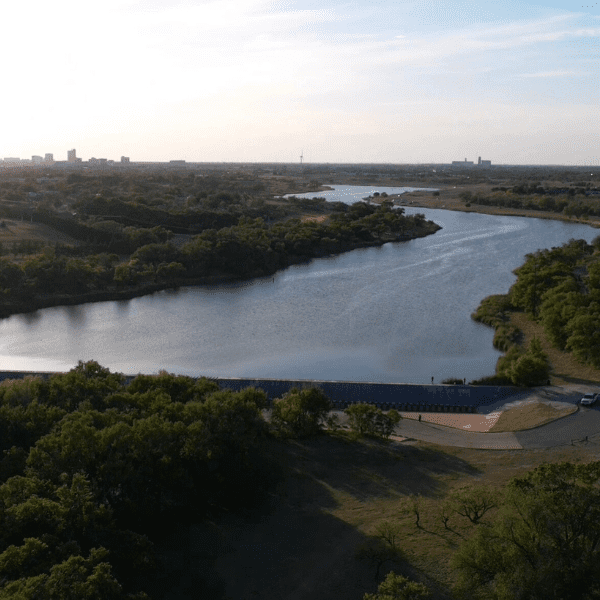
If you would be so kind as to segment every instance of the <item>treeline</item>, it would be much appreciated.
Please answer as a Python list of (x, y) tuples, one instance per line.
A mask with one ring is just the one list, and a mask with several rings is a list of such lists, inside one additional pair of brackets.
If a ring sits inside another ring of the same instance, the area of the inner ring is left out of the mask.
[[(590, 244), (583, 240), (571, 240), (560, 247), (541, 250), (527, 255), (525, 263), (514, 271), (518, 278), (506, 296), (493, 296), (485, 299), (472, 317), (495, 328), (494, 346), (508, 353), (499, 362), (497, 369), (499, 375), (506, 372), (508, 363), (516, 364), (521, 352), (519, 345), (521, 332), (509, 324), (511, 311), (523, 311), (532, 319), (543, 326), (546, 336), (555, 348), (572, 353), (580, 362), (600, 368), (600, 236)], [(532, 381), (544, 382), (544, 372), (539, 361), (535, 370), (531, 364)], [(539, 342), (534, 342), (536, 348), (540, 353)]]
[[(419, 237), (435, 232), (439, 227), (419, 214), (408, 216), (387, 206), (377, 207), (358, 202), (342, 212), (332, 213), (326, 222), (292, 219), (268, 226), (263, 219), (241, 218), (235, 226), (206, 230), (183, 245), (175, 246), (170, 241), (171, 233), (163, 227), (144, 228), (118, 227), (120, 249), (133, 250), (126, 259), (113, 252), (85, 254), (90, 248), (47, 247), (41, 253), (19, 260), (0, 259), (0, 294), (5, 314), (46, 305), (52, 297), (94, 294), (143, 291), (151, 285), (155, 289), (200, 281), (209, 278), (245, 278), (268, 275), (295, 263), (363, 246), (376, 245), (389, 241)], [(106, 226), (103, 233), (109, 234), (111, 228)]]
[(518, 309), (524, 311), (543, 326), (548, 338), (555, 347), (572, 352), (579, 361), (600, 368), (600, 236), (588, 244), (583, 240), (571, 240), (560, 247), (544, 250), (528, 255), (525, 263), (515, 271), (518, 280), (511, 288), (509, 295), (511, 304)]
[(547, 190), (540, 188), (515, 187), (511, 190), (507, 188), (495, 188), (498, 190), (490, 195), (474, 194), (468, 191), (460, 194), (466, 205), (476, 204), (484, 206), (489, 206), (550, 212), (583, 219), (593, 216), (600, 216), (600, 190), (589, 190), (585, 188), (559, 188)]

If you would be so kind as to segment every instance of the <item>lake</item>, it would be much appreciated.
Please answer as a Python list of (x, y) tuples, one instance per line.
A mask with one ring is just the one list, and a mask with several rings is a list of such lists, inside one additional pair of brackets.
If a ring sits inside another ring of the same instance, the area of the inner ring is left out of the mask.
[[(273, 277), (225, 285), (197, 286), (166, 291), (130, 300), (43, 309), (30, 314), (16, 315), (0, 321), (0, 370), (66, 371), (80, 360), (95, 360), (114, 371), (131, 374), (156, 372), (160, 370), (192, 375), (426, 383), (452, 377), (472, 379), (493, 374), (499, 353), (492, 346), (493, 330), (471, 320), (470, 316), (484, 296), (506, 292), (515, 279), (512, 272), (530, 251), (562, 244), (572, 238), (593, 239), (600, 232), (588, 226), (550, 220), (407, 208), (406, 214), (420, 212), (444, 228), (425, 238), (358, 250), (285, 269)], [(306, 194), (351, 203), (375, 191), (393, 193), (398, 188), (339, 186), (335, 191)]]

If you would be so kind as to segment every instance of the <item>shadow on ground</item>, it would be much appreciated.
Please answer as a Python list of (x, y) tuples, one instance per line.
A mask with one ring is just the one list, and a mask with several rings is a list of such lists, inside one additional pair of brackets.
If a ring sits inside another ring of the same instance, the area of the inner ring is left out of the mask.
[(351, 508), (341, 519), (337, 510), (343, 501), (358, 506), (380, 499), (400, 498), (410, 493), (434, 496), (444, 485), (438, 480), (447, 474), (476, 475), (478, 471), (459, 458), (428, 448), (371, 440), (355, 441), (325, 435), (305, 441), (272, 442), (271, 450), (285, 474), (264, 505), (244, 517), (223, 515), (201, 523), (178, 525), (161, 548), (162, 560), (169, 575), (171, 590), (164, 598), (203, 598), (246, 600), (361, 600), (365, 592), (375, 592), (378, 583), (390, 569), (415, 577), (411, 565), (399, 559), (387, 561), (378, 567), (373, 562), (357, 556), (359, 549), (372, 544), (373, 540), (352, 524)]

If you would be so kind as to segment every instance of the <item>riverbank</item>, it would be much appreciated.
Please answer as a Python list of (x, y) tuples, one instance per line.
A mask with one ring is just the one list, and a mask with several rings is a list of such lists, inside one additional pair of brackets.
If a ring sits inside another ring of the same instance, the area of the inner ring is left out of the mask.
[(555, 212), (481, 205), (471, 202), (469, 207), (459, 195), (469, 191), (474, 195), (478, 193), (485, 195), (491, 193), (491, 185), (464, 186), (438, 186), (438, 195), (433, 195), (437, 192), (419, 191), (409, 192), (399, 195), (392, 195), (383, 198), (379, 197), (371, 200), (375, 203), (380, 203), (384, 200), (390, 200), (396, 205), (400, 206), (450, 210), (464, 212), (473, 212), (493, 215), (527, 217), (556, 220), (574, 223), (585, 224), (595, 228), (600, 228), (600, 217), (592, 216), (586, 219), (573, 217)]
[[(315, 252), (313, 256), (299, 255), (288, 255), (287, 264), (273, 272), (252, 272), (245, 276), (237, 276), (225, 274), (197, 277), (171, 277), (167, 280), (155, 282), (141, 282), (134, 285), (112, 286), (103, 290), (89, 291), (77, 294), (42, 294), (11, 302), (9, 301), (0, 302), (0, 318), (7, 318), (12, 315), (32, 312), (45, 308), (60, 306), (69, 306), (97, 302), (126, 300), (151, 294), (161, 291), (183, 287), (219, 285), (272, 277), (281, 270), (291, 266), (308, 262), (316, 258), (330, 257), (361, 248), (378, 247), (390, 242), (408, 241), (430, 235), (442, 228), (432, 221), (424, 221), (409, 230), (397, 234), (392, 231), (377, 233), (375, 239), (357, 241), (343, 245), (337, 252)], [(307, 220), (315, 218), (307, 216)]]

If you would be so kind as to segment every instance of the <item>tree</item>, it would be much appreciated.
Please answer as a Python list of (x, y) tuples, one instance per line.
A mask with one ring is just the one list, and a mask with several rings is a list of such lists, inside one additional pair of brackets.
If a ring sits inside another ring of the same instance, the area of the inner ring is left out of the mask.
[(597, 566), (600, 555), (600, 462), (576, 465), (569, 463), (542, 465), (523, 477), (515, 478), (508, 484), (504, 502), (490, 527), (478, 527), (475, 535), (465, 542), (453, 558), (453, 566), (460, 574), (457, 592), (473, 597), (497, 600), (553, 600), (589, 600), (600, 597), (600, 575)]
[(348, 415), (350, 422), (350, 427), (357, 433), (361, 435), (371, 435), (388, 439), (401, 418), (400, 414), (395, 410), (391, 410), (386, 413), (374, 405), (366, 403), (356, 403), (346, 408), (344, 412)]
[(485, 514), (498, 506), (498, 492), (491, 487), (481, 486), (472, 486), (456, 490), (451, 496), (450, 502), (456, 513), (466, 518), (473, 524), (478, 525)]
[(392, 571), (387, 575), (385, 580), (379, 585), (377, 594), (370, 594), (368, 593), (363, 596), (363, 600), (418, 600), (428, 598), (432, 595), (427, 587), (423, 584), (415, 582), (401, 575), (397, 575)]
[(500, 359), (498, 363), (498, 373), (509, 378), (514, 385), (527, 386), (531, 386), (544, 384), (548, 379), (550, 372), (550, 366), (547, 355), (543, 351), (540, 343), (538, 339), (533, 338), (524, 353), (516, 346), (511, 346), (505, 356)]
[(300, 390), (294, 388), (281, 398), (275, 400), (272, 411), (271, 421), (276, 430), (281, 434), (293, 437), (299, 437), (313, 435), (320, 431), (331, 408), (331, 403), (325, 394), (318, 388), (313, 387)]

